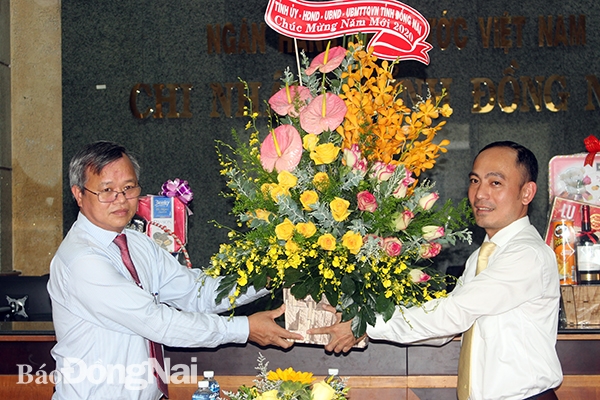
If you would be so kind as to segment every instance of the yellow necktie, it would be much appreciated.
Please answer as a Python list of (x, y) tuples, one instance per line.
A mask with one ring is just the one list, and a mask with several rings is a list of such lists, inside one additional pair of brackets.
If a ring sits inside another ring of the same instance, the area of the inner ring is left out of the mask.
[[(463, 335), (463, 336), (459, 360), (458, 377), (457, 392), (459, 400), (468, 400), (470, 393), (470, 381), (471, 347), (471, 343), (475, 322)], [(477, 262), (476, 275), (483, 271), (487, 266), (489, 257), (495, 249), (496, 245), (492, 242), (484, 242), (480, 249)]]

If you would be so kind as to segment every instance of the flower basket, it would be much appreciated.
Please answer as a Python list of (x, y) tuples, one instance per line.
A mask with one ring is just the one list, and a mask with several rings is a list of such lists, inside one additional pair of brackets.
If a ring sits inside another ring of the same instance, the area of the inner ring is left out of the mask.
[[(298, 79), (288, 69), (284, 73), (282, 89), (270, 98), (269, 105), (273, 113), (264, 126), (247, 90), (248, 139), (233, 131), (234, 145), (217, 141), (217, 150), (229, 191), (224, 195), (234, 200), (233, 212), (238, 220), (238, 229), (228, 228), (230, 241), (221, 245), (219, 252), (212, 257), (208, 275), (222, 278), (217, 302), (228, 296), (233, 308), (237, 297), (251, 287), (286, 288), (295, 299), (304, 300), (309, 296), (318, 302), (324, 298), (341, 313), (344, 321), (352, 320), (353, 331), (357, 338), (364, 334), (368, 324), (373, 325), (378, 314), (389, 320), (397, 306), (412, 307), (445, 295), (445, 276), (431, 266), (443, 245), (452, 245), (458, 240), (471, 241), (471, 234), (467, 229), (470, 210), (465, 199), (456, 207), (449, 201), (439, 206), (433, 182), (419, 178), (422, 172), (434, 167), (438, 155), (445, 151), (449, 140), (433, 141), (445, 122), (435, 123), (437, 119), (450, 116), (452, 112), (441, 96), (425, 99), (410, 109), (402, 101), (403, 86), (392, 77), (395, 63), (381, 62), (359, 42), (326, 50), (310, 62), (304, 55)], [(315, 312), (316, 308), (305, 303), (302, 307)], [(296, 325), (304, 319), (290, 315)]]

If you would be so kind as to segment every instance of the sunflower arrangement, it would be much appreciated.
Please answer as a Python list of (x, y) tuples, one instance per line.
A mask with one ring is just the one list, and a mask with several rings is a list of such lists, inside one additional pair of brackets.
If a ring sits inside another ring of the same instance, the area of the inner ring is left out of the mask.
[(238, 388), (237, 392), (224, 392), (230, 400), (346, 400), (349, 389), (346, 385), (346, 379), (341, 379), (335, 376), (330, 376), (317, 382), (312, 373), (308, 372), (296, 371), (291, 367), (284, 370), (278, 369), (274, 371), (268, 370), (268, 362), (264, 356), (259, 353), (257, 369), (259, 373), (254, 381), (254, 385), (250, 387), (244, 385)]
[(443, 245), (453, 245), (458, 240), (471, 241), (471, 234), (467, 229), (470, 211), (465, 199), (456, 207), (449, 201), (440, 207), (433, 182), (420, 178), (424, 171), (433, 168), (439, 155), (446, 151), (449, 140), (433, 141), (446, 122), (436, 120), (451, 116), (452, 109), (440, 98), (426, 98), (410, 109), (402, 99), (403, 86), (392, 77), (394, 62), (380, 61), (359, 42), (327, 49), (311, 61), (302, 53), (301, 72), (297, 79), (288, 69), (284, 72), (282, 89), (269, 99), (272, 113), (266, 132), (261, 133), (257, 123), (258, 116), (247, 92), (247, 107), (249, 139), (245, 141), (234, 131), (234, 146), (218, 141), (217, 150), (228, 187), (239, 229), (230, 229), (229, 239), (212, 258), (207, 274), (222, 277), (218, 302), (233, 290), (230, 300), (233, 307), (237, 297), (251, 287), (288, 288), (295, 298), (302, 299), (309, 295), (317, 302), (324, 297), (342, 313), (343, 321), (353, 319), (353, 330), (357, 338), (365, 332), (367, 324), (374, 325), (377, 313), (389, 319), (397, 306), (418, 306), (431, 299), (445, 296), (445, 277), (432, 267), (432, 259), (439, 254)]

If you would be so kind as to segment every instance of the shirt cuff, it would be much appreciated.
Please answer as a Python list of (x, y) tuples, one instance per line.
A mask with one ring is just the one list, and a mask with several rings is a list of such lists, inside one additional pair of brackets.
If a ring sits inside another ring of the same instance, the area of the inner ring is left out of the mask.
[(223, 317), (228, 319), (227, 322), (228, 331), (227, 336), (228, 336), (226, 342), (231, 343), (237, 343), (244, 344), (247, 342), (249, 335), (249, 324), (247, 316), (237, 316), (232, 318), (228, 317)]
[(366, 334), (372, 339), (389, 339), (385, 334), (389, 328), (384, 321), (382, 316), (378, 315), (377, 314), (375, 327), (367, 324)]

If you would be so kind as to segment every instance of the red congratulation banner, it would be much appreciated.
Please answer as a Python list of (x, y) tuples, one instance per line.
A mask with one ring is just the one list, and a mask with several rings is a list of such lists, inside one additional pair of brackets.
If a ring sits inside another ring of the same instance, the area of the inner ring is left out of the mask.
[(429, 61), (428, 51), (432, 49), (431, 45), (425, 41), (431, 30), (428, 21), (414, 9), (398, 1), (392, 0), (353, 0), (314, 2), (299, 0), (269, 0), (265, 16), (266, 23), (277, 32), (289, 37), (306, 40), (321, 40), (359, 33), (375, 33), (369, 44), (377, 57), (388, 60), (416, 60), (428, 65)]

